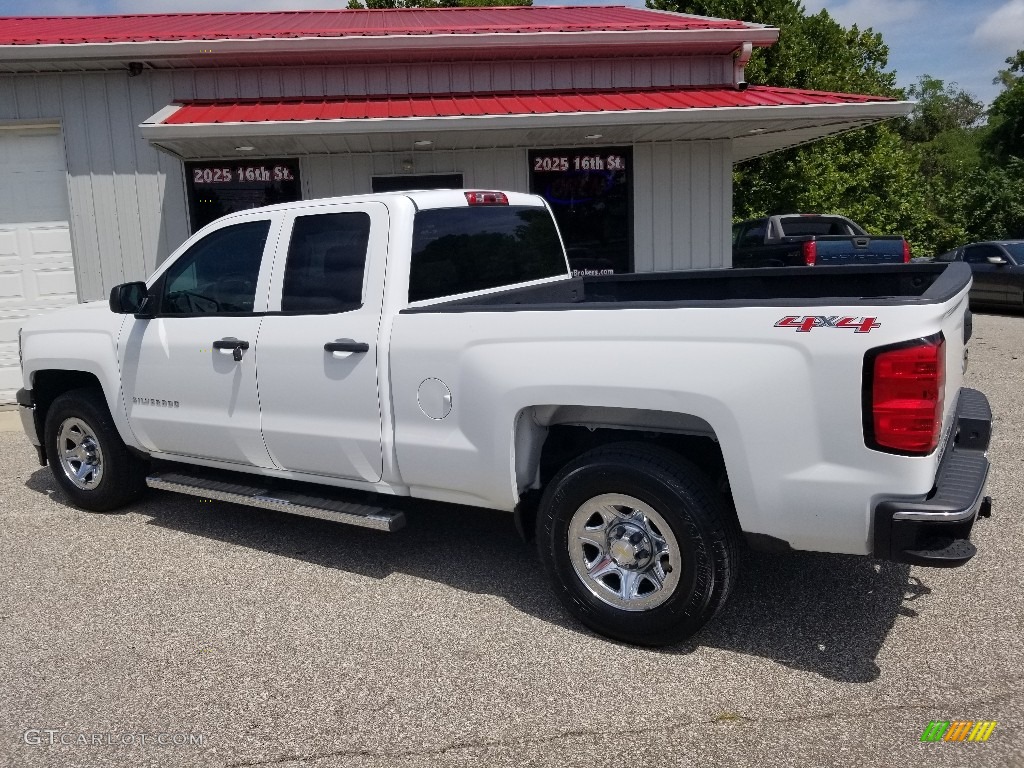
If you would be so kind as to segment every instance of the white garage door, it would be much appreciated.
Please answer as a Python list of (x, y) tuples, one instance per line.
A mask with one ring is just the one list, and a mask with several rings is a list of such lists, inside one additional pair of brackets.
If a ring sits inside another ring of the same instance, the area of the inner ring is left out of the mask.
[(29, 316), (75, 303), (77, 299), (69, 227), (69, 210), (63, 141), (57, 129), (0, 128), (0, 404), (13, 402), (15, 392), (21, 385), (17, 345), (17, 330)]

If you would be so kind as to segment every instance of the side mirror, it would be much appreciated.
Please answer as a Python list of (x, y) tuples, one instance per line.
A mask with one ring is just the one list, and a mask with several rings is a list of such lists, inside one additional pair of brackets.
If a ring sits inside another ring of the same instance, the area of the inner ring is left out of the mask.
[(112, 312), (120, 314), (135, 314), (140, 312), (148, 299), (148, 290), (145, 282), (130, 282), (115, 286), (111, 291), (109, 299), (109, 306)]
[(988, 256), (986, 261), (990, 264), (999, 266), (1000, 265), (1005, 265), (1008, 263), (1004, 256)]

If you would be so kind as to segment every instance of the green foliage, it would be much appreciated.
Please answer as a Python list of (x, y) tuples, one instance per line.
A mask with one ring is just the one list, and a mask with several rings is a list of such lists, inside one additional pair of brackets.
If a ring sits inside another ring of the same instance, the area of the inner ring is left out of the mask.
[(1015, 56), (1007, 58), (1008, 69), (1000, 72), (995, 82), (1002, 82), (1004, 89), (994, 101), (989, 111), (989, 123), (990, 129), (984, 141), (984, 147), (995, 162), (1008, 162), (1011, 158), (1024, 159), (1024, 50), (1019, 50)]
[(925, 191), (920, 182), (918, 155), (908, 149), (898, 133), (887, 125), (878, 125), (744, 163), (734, 174), (734, 217), (741, 219), (781, 213), (806, 212), (835, 213), (848, 216), (871, 232), (881, 234), (904, 234), (914, 245), (916, 254), (933, 254), (938, 246), (936, 234), (928, 221)]
[(1013, 85), (1020, 74), (1024, 72), (1024, 50), (1018, 50), (1014, 56), (1009, 57), (1005, 60), (1008, 67), (1004, 70), (1000, 70), (992, 82), (995, 84), (1000, 84), (1007, 88)]
[(895, 85), (895, 75), (884, 71), (888, 61), (888, 52), (881, 35), (870, 30), (845, 29), (824, 10), (808, 17), (800, 0), (647, 0), (647, 7), (703, 16), (738, 19), (780, 28), (779, 42), (766, 49), (756, 49), (746, 69), (747, 80), (760, 85), (854, 92), (893, 96), (901, 95)]
[(1024, 161), (1013, 156), (1002, 166), (994, 166), (974, 171), (965, 184), (964, 211), (967, 219), (965, 224), (970, 240), (982, 240), (1012, 238), (1024, 238)]
[(982, 154), (982, 166), (968, 178), (968, 198), (965, 208), (970, 218), (969, 226), (976, 239), (1011, 238), (1024, 238), (1024, 50), (1018, 50), (1015, 55), (1006, 59), (1007, 69), (999, 72), (995, 81), (1003, 84), (1003, 90), (990, 107), (988, 128), (980, 134), (979, 142)]
[(944, 133), (957, 130), (964, 131), (976, 126), (985, 113), (984, 104), (965, 91), (957, 88), (956, 84), (945, 85), (943, 81), (928, 75), (922, 75), (916, 84), (907, 89), (907, 96), (917, 101), (914, 111), (902, 132), (904, 137), (910, 142), (931, 142)]

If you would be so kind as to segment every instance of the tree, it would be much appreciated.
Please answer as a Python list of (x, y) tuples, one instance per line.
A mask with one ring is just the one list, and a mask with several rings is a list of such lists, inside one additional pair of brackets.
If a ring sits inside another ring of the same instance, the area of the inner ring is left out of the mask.
[(1014, 56), (1009, 57), (1004, 61), (1009, 66), (1004, 70), (1000, 70), (992, 82), (995, 84), (1003, 85), (1005, 89), (1011, 87), (1017, 79), (1020, 74), (1024, 72), (1024, 50), (1018, 50)]
[(914, 111), (901, 132), (909, 142), (931, 142), (945, 132), (954, 131), (966, 131), (974, 128), (985, 114), (984, 104), (953, 83), (947, 86), (943, 81), (925, 74), (920, 77), (917, 84), (910, 86), (907, 90), (907, 96), (917, 101)]
[(993, 162), (1005, 163), (1011, 158), (1024, 159), (1024, 50), (1020, 50), (1013, 56), (1006, 59), (1009, 69), (1001, 71), (995, 81), (1003, 83), (1004, 89), (992, 103), (989, 112), (989, 131), (985, 141), (985, 148)]
[(984, 105), (971, 94), (957, 86), (925, 74), (908, 91), (908, 96), (918, 101), (909, 119), (897, 121), (896, 125), (906, 144), (906, 151), (919, 157), (919, 177), (917, 184), (924, 193), (927, 232), (925, 240), (932, 243), (931, 252), (942, 252), (973, 238), (976, 218), (968, 209), (975, 197), (972, 186), (982, 164), (981, 137), (984, 129), (980, 122), (985, 113)]
[(977, 169), (965, 180), (963, 208), (968, 234), (967, 241), (1024, 238), (1024, 159), (1010, 158), (1004, 165)]
[(886, 72), (888, 52), (881, 35), (869, 29), (861, 32), (856, 25), (848, 29), (837, 23), (825, 10), (809, 16), (800, 0), (647, 0), (647, 7), (690, 14), (737, 19), (779, 27), (779, 41), (766, 49), (756, 49), (745, 71), (750, 82), (764, 85), (864, 93), (888, 96), (903, 95), (895, 86), (895, 74)]
[[(870, 231), (881, 234), (903, 234), (914, 243), (916, 253), (934, 254), (939, 243), (920, 176), (920, 154), (903, 140), (893, 122), (866, 128), (738, 164), (734, 172), (734, 218), (741, 219), (779, 213), (818, 212), (845, 214)], [(694, 14), (739, 19), (779, 27), (779, 42), (766, 50), (756, 50), (746, 70), (747, 79), (754, 84), (902, 97), (893, 73), (886, 71), (889, 51), (880, 34), (854, 26), (848, 29), (838, 23), (824, 10), (809, 16), (800, 0), (648, 0), (648, 7)]]

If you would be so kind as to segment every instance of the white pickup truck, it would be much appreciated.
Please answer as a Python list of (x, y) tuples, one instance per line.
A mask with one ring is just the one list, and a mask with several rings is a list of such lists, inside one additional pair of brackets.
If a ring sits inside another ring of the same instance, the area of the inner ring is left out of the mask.
[(696, 632), (722, 606), (736, 578), (739, 546), (848, 553), (923, 565), (960, 566), (976, 552), (968, 537), (976, 518), (991, 512), (985, 492), (991, 413), (984, 395), (961, 386), (970, 329), (968, 268), (964, 264), (734, 270), (572, 278), (552, 215), (540, 197), (516, 193), (445, 190), (305, 201), (228, 215), (195, 234), (145, 282), (117, 285), (107, 302), (90, 303), (32, 319), (20, 334), (24, 387), (18, 394), (25, 430), (67, 497), (82, 508), (100, 511), (123, 506), (151, 487), (392, 531), (418, 498), (513, 512), (523, 535), (536, 537), (542, 561), (565, 607), (591, 628), (610, 637), (650, 646), (675, 642)]

